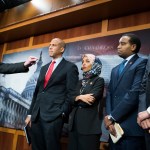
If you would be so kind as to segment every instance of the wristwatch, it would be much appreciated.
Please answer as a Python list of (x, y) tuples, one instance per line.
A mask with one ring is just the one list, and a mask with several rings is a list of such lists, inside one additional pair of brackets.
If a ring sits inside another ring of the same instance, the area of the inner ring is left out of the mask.
[(110, 120), (113, 124), (115, 122), (112, 116), (110, 115), (108, 115), (108, 120)]

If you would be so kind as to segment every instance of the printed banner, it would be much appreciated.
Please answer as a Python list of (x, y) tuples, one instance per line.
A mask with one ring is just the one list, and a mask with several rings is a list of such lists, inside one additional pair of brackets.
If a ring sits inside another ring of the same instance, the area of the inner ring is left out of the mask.
[[(12, 63), (25, 61), (30, 55), (35, 56), (39, 58), (38, 62), (34, 66), (30, 67), (30, 71), (27, 73), (21, 73), (8, 75), (2, 74), (0, 76), (0, 126), (8, 127), (13, 128), (19, 129), (23, 129), (25, 119), (27, 114), (27, 110), (29, 109), (36, 84), (40, 71), (41, 67), (46, 64), (50, 62), (51, 60), (48, 53), (48, 47), (43, 47), (45, 48), (40, 48), (26, 51), (22, 52), (18, 52), (11, 54), (4, 55), (3, 62), (8, 63)], [(117, 56), (117, 50), (118, 42), (122, 34), (117, 34), (119, 35), (114, 35), (86, 40), (69, 43), (67, 44), (64, 56), (68, 60), (74, 62), (78, 67), (80, 75), (79, 74), (80, 79), (82, 78), (81, 67), (81, 56), (86, 53), (90, 53), (94, 54), (99, 57), (102, 62), (103, 68), (102, 66), (102, 71), (101, 75), (105, 80), (105, 84), (107, 88), (107, 84), (108, 86), (111, 70), (115, 65), (118, 65), (123, 59)], [(150, 51), (150, 41), (149, 43), (150, 35), (150, 29), (144, 30), (135, 32), (140, 38), (142, 42), (142, 46), (139, 55), (146, 58)], [(65, 127), (64, 130), (68, 130)]]

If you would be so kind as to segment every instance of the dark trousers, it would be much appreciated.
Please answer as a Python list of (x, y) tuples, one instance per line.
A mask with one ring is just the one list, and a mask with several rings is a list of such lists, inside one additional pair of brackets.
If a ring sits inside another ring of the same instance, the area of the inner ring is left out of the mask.
[(149, 131), (145, 131), (145, 136), (146, 146), (146, 150), (150, 150), (150, 133), (147, 132)]
[(60, 143), (61, 133), (63, 125), (63, 121), (61, 117), (60, 117), (55, 120), (51, 122), (46, 122), (39, 117), (38, 118), (35, 122), (32, 122), (31, 127), (31, 134), (32, 146), (32, 150), (60, 150), (61, 148)]
[(73, 129), (70, 133), (69, 131), (69, 137), (68, 150), (99, 150), (100, 142), (100, 134), (80, 134), (78, 131), (77, 126), (76, 122), (77, 124), (77, 116), (75, 116), (75, 119), (73, 125)]
[(121, 137), (123, 138), (121, 139), (116, 143), (114, 144), (110, 138), (110, 150), (146, 150), (145, 142), (144, 137), (135, 137), (137, 136), (131, 137), (133, 136), (129, 137), (123, 136), (125, 137)]
[(100, 143), (99, 139), (100, 141), (100, 135), (83, 135), (76, 132), (70, 132), (69, 135), (69, 139), (68, 150), (99, 150)]

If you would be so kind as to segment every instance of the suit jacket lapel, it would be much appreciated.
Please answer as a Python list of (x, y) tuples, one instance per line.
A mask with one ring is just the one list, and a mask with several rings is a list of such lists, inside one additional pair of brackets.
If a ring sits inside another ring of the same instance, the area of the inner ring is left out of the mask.
[[(48, 87), (55, 81), (55, 77), (56, 78), (58, 73), (60, 73), (60, 70), (65, 67), (62, 66), (66, 63), (64, 62), (66, 62), (64, 58), (62, 60), (55, 69), (52, 74), (50, 80), (49, 80), (47, 85), (45, 89), (47, 89), (47, 87)], [(47, 69), (48, 69), (48, 68), (47, 67)]]
[[(132, 57), (126, 65), (120, 76), (118, 76), (118, 79), (116, 83), (117, 83), (115, 87), (116, 88), (120, 82), (122, 78), (124, 75), (132, 65), (133, 63), (134, 65), (134, 63), (139, 57), (137, 54), (136, 55)], [(121, 65), (117, 65), (119, 66), (116, 68), (116, 70), (115, 74), (118, 75), (119, 67)], [(117, 79), (117, 78), (116, 77), (116, 79)]]

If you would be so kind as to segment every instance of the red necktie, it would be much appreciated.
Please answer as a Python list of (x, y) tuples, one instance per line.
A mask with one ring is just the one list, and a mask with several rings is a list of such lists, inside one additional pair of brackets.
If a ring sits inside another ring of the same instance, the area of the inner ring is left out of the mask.
[(52, 74), (53, 69), (54, 67), (55, 61), (52, 61), (45, 76), (44, 84), (44, 88), (45, 88)]

